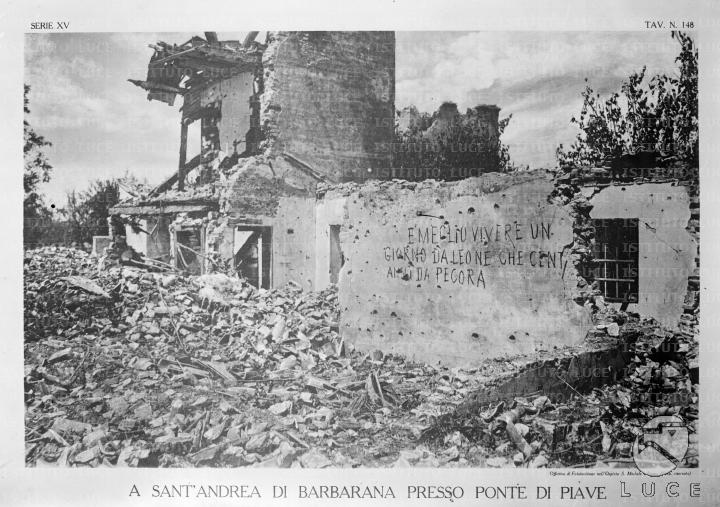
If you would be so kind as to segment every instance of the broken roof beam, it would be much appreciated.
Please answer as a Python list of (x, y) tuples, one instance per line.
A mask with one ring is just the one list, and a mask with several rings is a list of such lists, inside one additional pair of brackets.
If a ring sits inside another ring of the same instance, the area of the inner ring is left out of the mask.
[(259, 33), (259, 31), (250, 31), (244, 39), (242, 44), (244, 48), (249, 48)]
[(154, 92), (162, 92), (178, 94), (182, 95), (187, 91), (186, 89), (169, 85), (162, 83), (150, 81), (145, 81), (132, 79), (128, 79), (128, 81), (137, 86), (147, 91)]
[(109, 209), (108, 214), (113, 215), (147, 216), (183, 213), (205, 213), (211, 211), (217, 211), (218, 207), (217, 203), (203, 204), (171, 204), (159, 203), (132, 205), (116, 205)]
[(148, 193), (148, 197), (152, 198), (153, 197), (158, 195), (172, 188), (172, 187), (178, 179), (178, 172), (174, 172), (171, 176), (164, 181)]
[(330, 183), (328, 179), (323, 176), (323, 174), (318, 171), (309, 164), (299, 159), (295, 156), (287, 152), (283, 152), (282, 155), (287, 160), (295, 167), (319, 182)]
[[(254, 72), (261, 66), (262, 54), (262, 46), (250, 40), (248, 48), (235, 41), (219, 41), (216, 36), (210, 36), (215, 32), (206, 32), (207, 40), (196, 36), (182, 45), (170, 44), (160, 41), (149, 46), (155, 50), (149, 61), (146, 80), (129, 80), (134, 84), (148, 91), (148, 100), (159, 100), (173, 106), (177, 94), (185, 94), (194, 87), (204, 87), (216, 81), (244, 72)], [(250, 33), (246, 39), (250, 38)]]
[(204, 46), (195, 46), (190, 48), (170, 55), (165, 57), (162, 57), (158, 59), (154, 59), (155, 55), (151, 59), (149, 66), (156, 67), (180, 57), (181, 56), (186, 55), (195, 51), (203, 47)]
[(260, 62), (261, 52), (242, 48), (238, 49), (232, 49), (227, 46), (212, 46), (207, 43), (203, 43), (189, 48), (184, 48), (179, 51), (175, 49), (166, 49), (162, 51), (155, 50), (156, 52), (150, 60), (149, 67), (159, 67), (169, 62), (174, 62), (179, 59), (182, 60), (181, 65), (184, 63), (191, 63), (209, 65), (235, 65), (244, 64), (255, 65)]

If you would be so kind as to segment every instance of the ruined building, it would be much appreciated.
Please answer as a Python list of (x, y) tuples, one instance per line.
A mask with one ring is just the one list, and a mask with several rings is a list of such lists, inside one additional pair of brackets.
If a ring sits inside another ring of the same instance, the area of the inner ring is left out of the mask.
[[(148, 99), (171, 103), (182, 98), (178, 167), (168, 169), (168, 179), (147, 195), (131, 196), (113, 209), (113, 237), (123, 237), (136, 252), (196, 275), (217, 270), (238, 274), (260, 289), (293, 282), (310, 291), (338, 284), (342, 336), (361, 348), (400, 352), (424, 361), (466, 365), (492, 356), (530, 353), (583, 342), (597, 306), (611, 304), (652, 317), (671, 327), (682, 325), (692, 333), (699, 287), (697, 167), (632, 168), (621, 175), (604, 168), (577, 168), (558, 177), (544, 170), (501, 174), (487, 144), (498, 141), (498, 107), (482, 105), (461, 115), (450, 103), (413, 132), (419, 142), (438, 143), (452, 130), (484, 132), (482, 163), (473, 174), (465, 171), (463, 159), (439, 160), (436, 172), (415, 171), (410, 158), (394, 164), (395, 114), (395, 49), (393, 32), (270, 32), (262, 43), (254, 31), (243, 41), (220, 41), (211, 31), (182, 45), (156, 44), (146, 79), (131, 81), (146, 90)], [(406, 132), (421, 120), (410, 110), (396, 118)], [(200, 145), (190, 146), (193, 128)]]
[[(265, 44), (254, 40), (258, 33), (251, 33), (243, 42), (218, 40), (214, 33), (206, 33), (206, 38), (195, 37), (181, 46), (158, 43), (149, 64), (146, 81), (130, 80), (148, 92), (147, 98), (172, 104), (180, 95), (183, 101), (179, 132), (181, 138), (178, 168), (149, 195), (133, 198), (112, 209), (114, 215), (133, 219), (124, 232), (128, 244), (142, 254), (170, 262), (195, 274), (228, 264), (258, 287), (280, 286), (292, 280), (309, 289), (326, 284), (325, 276), (316, 274), (317, 256), (333, 253), (334, 271), (339, 270), (337, 244), (324, 253), (315, 252), (315, 197), (318, 184), (360, 181), (389, 173), (394, 113), (394, 32), (281, 32), (269, 33)], [(200, 145), (195, 156), (189, 156), (188, 131), (199, 128)]]
[(445, 101), (434, 115), (422, 114), (413, 106), (407, 107), (398, 113), (395, 142), (393, 146), (392, 177), (415, 181), (431, 178), (447, 181), (457, 180), (503, 169), (500, 166), (499, 112), (500, 108), (494, 105), (479, 105), (469, 109), (464, 115), (460, 113), (455, 103)]

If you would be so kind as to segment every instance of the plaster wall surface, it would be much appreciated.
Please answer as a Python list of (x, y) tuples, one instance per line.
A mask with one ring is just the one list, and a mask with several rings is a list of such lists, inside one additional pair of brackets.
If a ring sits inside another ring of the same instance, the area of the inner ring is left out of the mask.
[(164, 215), (149, 218), (145, 220), (146, 230), (151, 234), (145, 235), (147, 246), (146, 255), (152, 258), (159, 259), (166, 261), (170, 260), (170, 233), (168, 228), (170, 224), (170, 219)]
[(243, 73), (215, 83), (203, 91), (200, 98), (201, 106), (205, 107), (218, 101), (221, 103), (220, 118), (217, 125), (219, 133), (220, 149), (229, 155), (235, 152), (241, 153), (245, 150), (246, 135), (250, 127), (250, 99), (253, 93), (253, 75), (249, 73)]
[[(209, 245), (209, 249), (216, 251), (222, 259), (226, 259), (230, 260), (234, 258), (234, 233), (235, 225), (228, 223), (222, 228), (222, 230), (214, 234), (218, 237), (213, 237), (213, 244)], [(210, 238), (206, 238), (207, 241)]]
[(315, 268), (316, 259), (315, 250), (315, 198), (279, 196), (273, 216), (262, 215), (236, 216), (226, 222), (217, 233), (217, 239), (211, 247), (215, 251), (224, 259), (234, 259), (234, 246), (235, 236), (234, 232), (237, 227), (271, 227), (271, 287), (280, 287), (290, 282), (298, 284), (305, 290), (314, 290)]
[(145, 218), (138, 221), (140, 228), (150, 233), (139, 231), (135, 232), (130, 225), (125, 225), (126, 241), (127, 245), (131, 247), (138, 252), (151, 258), (160, 259), (167, 261), (170, 257), (170, 234), (168, 228), (170, 221), (166, 216)]
[[(139, 231), (136, 232), (130, 225), (126, 224), (125, 227), (126, 242), (128, 246), (132, 248), (136, 251), (144, 255), (148, 255), (148, 236), (146, 233)], [(147, 230), (148, 220), (142, 219), (137, 222), (143, 230)]]
[(272, 282), (275, 287), (282, 286), (291, 281), (298, 284), (305, 290), (314, 290), (313, 284), (315, 276), (315, 200), (307, 197), (281, 197), (275, 216), (266, 222), (273, 227), (273, 258), (272, 263), (273, 269)]
[(590, 325), (589, 312), (571, 299), (578, 279), (569, 255), (573, 239), (572, 219), (567, 210), (547, 202), (553, 184), (544, 173), (526, 173), (518, 175), (489, 174), (453, 183), (426, 181), (421, 183), (397, 182), (371, 182), (349, 192), (327, 192), (324, 200), (344, 199), (345, 213), (340, 239), (347, 260), (340, 275), (339, 290), (342, 335), (361, 349), (401, 353), (430, 363), (441, 362), (451, 365), (471, 365), (489, 357), (524, 353), (582, 341)]
[(630, 305), (629, 309), (636, 311), (642, 315), (656, 318), (661, 323), (672, 328), (676, 327), (683, 312), (683, 306), (689, 278), (693, 271), (697, 244), (686, 228), (690, 219), (690, 200), (686, 187), (665, 183), (648, 183), (642, 184), (606, 187), (589, 199), (593, 207), (590, 212), (591, 218), (638, 218), (639, 262), (639, 297), (637, 305)]

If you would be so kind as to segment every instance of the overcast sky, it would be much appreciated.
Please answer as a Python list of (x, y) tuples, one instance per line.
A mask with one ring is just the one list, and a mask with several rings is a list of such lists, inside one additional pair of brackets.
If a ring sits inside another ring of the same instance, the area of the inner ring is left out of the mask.
[[(575, 133), (568, 120), (579, 112), (585, 77), (592, 87), (603, 94), (618, 90), (623, 79), (646, 64), (649, 73), (676, 72), (675, 58), (679, 47), (667, 32), (396, 32), (396, 107), (414, 104), (422, 111), (432, 112), (445, 100), (455, 101), (462, 110), (483, 103), (498, 104), (502, 118), (512, 112), (513, 118), (503, 137), (515, 162), (533, 167), (554, 167), (554, 152), (558, 143), (572, 143)], [(194, 34), (188, 33), (155, 34), (149, 33), (101, 33), (93, 34), (26, 34), (26, 83), (31, 85), (29, 122), (54, 145), (46, 151), (53, 166), (52, 181), (43, 188), (49, 203), (64, 205), (67, 190), (85, 188), (90, 180), (121, 176), (127, 171), (157, 184), (176, 169), (179, 146), (180, 99), (171, 107), (159, 101), (147, 102), (145, 92), (127, 82), (127, 78), (144, 79), (151, 50), (147, 44), (160, 40), (182, 44)], [(220, 33), (220, 39), (243, 39), (244, 33)]]

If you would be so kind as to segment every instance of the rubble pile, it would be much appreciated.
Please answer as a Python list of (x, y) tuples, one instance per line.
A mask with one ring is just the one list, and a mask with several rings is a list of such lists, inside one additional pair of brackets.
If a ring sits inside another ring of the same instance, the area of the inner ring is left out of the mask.
[[(242, 466), (256, 464), (274, 466), (362, 465), (364, 452), (373, 447), (373, 437), (392, 410), (399, 407), (399, 396), (392, 390), (392, 369), (384, 370), (382, 357), (353, 353), (339, 337), (337, 323), (337, 296), (334, 290), (308, 294), (291, 285), (277, 291), (258, 290), (240, 280), (219, 273), (187, 278), (173, 273), (153, 273), (136, 268), (118, 266), (98, 271), (96, 260), (79, 250), (47, 248), (26, 252), (24, 272), (26, 300), (25, 385), (28, 464), (148, 466)], [(424, 377), (435, 370), (398, 362), (409, 376)], [(335, 450), (352, 442), (349, 457)]]
[(612, 376), (613, 381), (601, 387), (595, 387), (588, 392), (580, 392), (568, 384), (569, 396), (562, 393), (542, 393), (500, 401), (485, 411), (475, 403), (465, 404), (453, 412), (441, 417), (423, 433), (425, 439), (453, 438), (484, 442), (500, 454), (486, 461), (488, 466), (505, 467), (518, 466), (529, 461), (531, 466), (594, 467), (633, 466), (632, 450), (634, 441), (643, 433), (642, 426), (657, 416), (679, 416), (686, 426), (689, 434), (689, 449), (679, 466), (698, 467), (697, 427), (699, 390), (698, 344), (694, 336), (680, 331), (668, 331), (651, 319), (641, 319), (636, 315), (604, 308), (596, 317), (598, 323), (586, 340), (605, 335), (620, 338), (631, 361), (621, 373), (594, 369), (583, 374)]
[[(308, 293), (292, 285), (280, 289), (258, 290), (239, 279), (222, 274), (187, 276), (120, 265), (98, 270), (98, 260), (79, 250), (51, 247), (25, 252), (25, 347), (26, 463), (30, 466), (233, 466), (303, 467), (412, 466), (593, 466), (627, 462), (636, 422), (658, 414), (681, 414), (693, 432), (698, 409), (694, 340), (621, 313), (609, 314), (596, 333), (628, 336), (635, 350), (632, 370), (614, 384), (566, 399), (533, 393), (464, 413), (458, 410), (470, 394), (480, 389), (486, 380), (524, 368), (522, 358), (496, 359), (472, 369), (451, 369), (412, 362), (398, 356), (357, 352), (339, 336), (336, 290)], [(670, 397), (642, 394), (684, 392), (681, 403)]]

